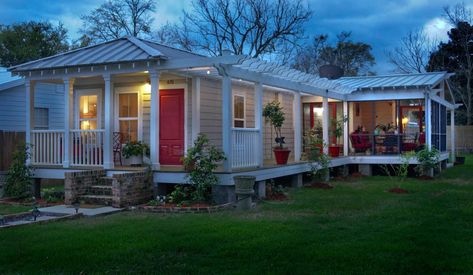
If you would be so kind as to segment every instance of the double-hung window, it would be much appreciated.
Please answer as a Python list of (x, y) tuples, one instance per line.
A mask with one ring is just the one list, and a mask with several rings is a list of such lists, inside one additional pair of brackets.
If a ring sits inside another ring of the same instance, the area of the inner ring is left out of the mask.
[(234, 95), (233, 98), (233, 127), (236, 128), (245, 128), (245, 97), (241, 95)]
[(138, 108), (138, 93), (120, 93), (118, 100), (118, 121), (119, 131), (122, 135), (123, 141), (138, 141), (138, 123), (139, 119)]

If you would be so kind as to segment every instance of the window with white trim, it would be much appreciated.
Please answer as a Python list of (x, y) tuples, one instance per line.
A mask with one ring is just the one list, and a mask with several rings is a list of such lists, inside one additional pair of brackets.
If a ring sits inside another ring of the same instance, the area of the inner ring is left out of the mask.
[(138, 122), (139, 118), (138, 109), (138, 93), (120, 93), (118, 100), (118, 123), (119, 131), (122, 135), (123, 141), (138, 141)]
[(79, 98), (79, 126), (81, 130), (93, 130), (98, 129), (98, 95), (80, 95)]
[(233, 127), (236, 128), (245, 128), (245, 101), (245, 97), (241, 95), (234, 95), (233, 98)]
[(47, 108), (34, 108), (34, 129), (41, 130), (45, 130), (49, 129), (49, 109)]

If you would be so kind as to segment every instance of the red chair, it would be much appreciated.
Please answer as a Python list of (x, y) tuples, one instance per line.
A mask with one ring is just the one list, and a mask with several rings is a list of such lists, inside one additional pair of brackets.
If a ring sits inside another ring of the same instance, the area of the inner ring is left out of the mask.
[(367, 152), (365, 151), (372, 147), (372, 144), (371, 144), (369, 135), (364, 133), (352, 133), (351, 135), (350, 133), (350, 138), (352, 145), (352, 146), (355, 150), (356, 154), (357, 153)]
[(417, 147), (417, 132), (414, 137), (410, 136), (403, 136), (402, 149), (403, 152), (414, 151)]

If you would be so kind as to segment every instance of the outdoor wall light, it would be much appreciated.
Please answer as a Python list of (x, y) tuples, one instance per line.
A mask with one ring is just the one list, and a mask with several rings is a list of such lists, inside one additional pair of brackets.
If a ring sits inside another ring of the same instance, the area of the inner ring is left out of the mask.
[(76, 215), (77, 213), (78, 215), (78, 211), (80, 208), (80, 202), (78, 201), (75, 202), (71, 205), (74, 207)]

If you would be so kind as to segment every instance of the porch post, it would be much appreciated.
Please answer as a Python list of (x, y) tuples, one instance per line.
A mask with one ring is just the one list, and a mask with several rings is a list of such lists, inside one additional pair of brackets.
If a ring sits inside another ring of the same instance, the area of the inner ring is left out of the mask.
[(293, 115), (294, 137), (294, 161), (297, 162), (301, 160), (302, 138), (302, 132), (301, 121), (302, 117), (301, 112), (301, 94), (297, 92), (294, 94), (293, 105)]
[[(348, 121), (347, 119), (344, 123), (343, 134), (343, 144), (344, 150), (343, 148), (344, 154), (344, 156), (348, 156), (349, 150), (349, 136)], [(347, 101), (343, 101), (343, 115), (344, 119), (347, 118), (348, 118), (348, 103)]]
[(73, 87), (74, 79), (70, 78), (64, 78), (64, 107), (65, 105), (64, 114), (64, 150), (63, 167), (66, 168), (70, 167), (70, 150), (71, 146), (70, 131), (72, 123), (72, 105)]
[(105, 126), (104, 141), (104, 150), (103, 154), (104, 162), (104, 169), (110, 169), (114, 167), (114, 163), (112, 153), (113, 155), (113, 133), (114, 129), (113, 124), (113, 102), (114, 104), (113, 97), (114, 97), (110, 74), (104, 74), (103, 77), (105, 84), (105, 88), (104, 111), (104, 122)]
[(256, 83), (254, 89), (255, 87), (255, 113), (254, 111), (255, 119), (255, 128), (258, 129), (258, 138), (257, 147), (256, 145), (257, 150), (258, 160), (257, 158), (258, 167), (263, 167), (264, 163), (264, 154), (263, 131), (263, 119), (262, 115), (263, 109), (263, 85), (260, 83)]
[(228, 172), (232, 171), (232, 144), (233, 146), (232, 137), (232, 116), (233, 112), (232, 99), (232, 84), (231, 79), (228, 75), (224, 75), (222, 81), (222, 134), (223, 152), (225, 153), (226, 159), (224, 162), (224, 170)]
[(160, 75), (158, 71), (150, 71), (149, 75), (150, 77), (151, 90), (150, 117), (150, 155), (152, 166), (152, 168), (156, 170), (160, 168), (159, 157), (159, 145), (160, 131), (159, 118), (160, 104), (159, 79)]
[(431, 124), (431, 112), (432, 110), (431, 105), (431, 101), (430, 97), (428, 93), (426, 93), (425, 96), (425, 112), (426, 134), (426, 145), (429, 150), (431, 150), (432, 145), (431, 144), (431, 135), (432, 131)]
[(450, 112), (451, 118), (450, 116), (451, 121), (450, 123), (451, 145), (451, 154), (453, 163), (455, 163), (456, 159), (456, 149), (455, 142), (456, 144), (455, 135), (455, 113), (454, 109), (451, 109)]
[(327, 97), (323, 97), (323, 116), (322, 120), (323, 136), (324, 147), (323, 150), (324, 154), (328, 154), (329, 138), (329, 110), (328, 99)]
[[(26, 101), (25, 134), (25, 141), (27, 145), (31, 145), (31, 133), (34, 121), (34, 82), (26, 78), (25, 83)], [(30, 157), (26, 159), (26, 164), (29, 165), (31, 164), (31, 159)], [(29, 153), (31, 154), (32, 150), (29, 146)]]
[(193, 77), (192, 82), (192, 141), (195, 141), (198, 136), (200, 132), (200, 95), (201, 87), (200, 82), (201, 82), (199, 77)]

